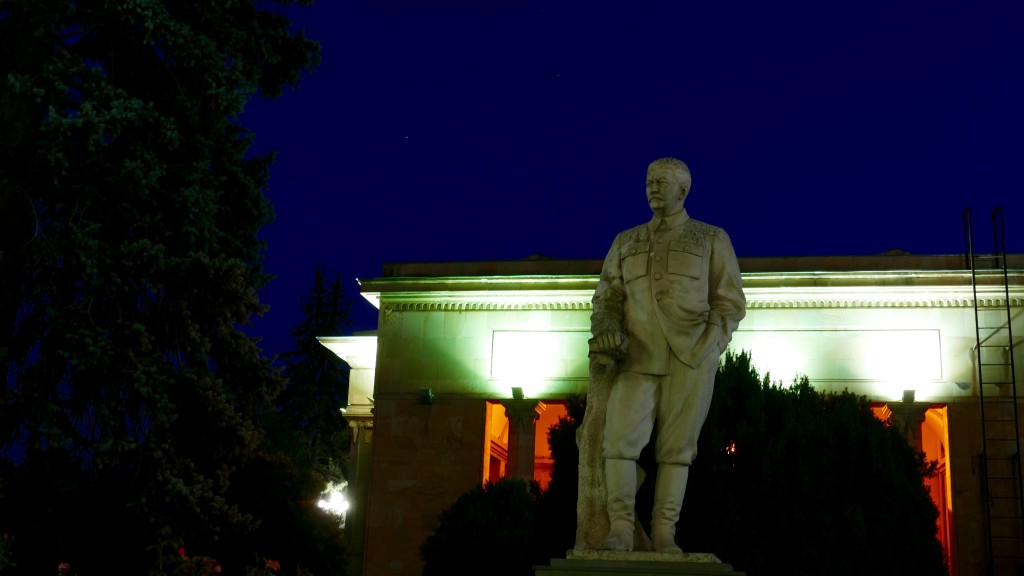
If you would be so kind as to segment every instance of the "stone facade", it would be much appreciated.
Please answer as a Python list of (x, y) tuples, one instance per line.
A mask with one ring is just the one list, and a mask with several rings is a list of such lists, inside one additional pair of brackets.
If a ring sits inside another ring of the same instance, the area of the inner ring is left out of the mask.
[[(348, 416), (356, 429), (351, 527), (354, 561), (351, 574), (420, 574), (419, 548), (443, 508), (486, 477), (489, 406), (512, 398), (512, 387), (521, 387), (527, 399), (550, 403), (586, 391), (591, 300), (601, 261), (530, 260), (507, 262), (387, 265), (383, 277), (362, 281), (362, 293), (381, 310), (376, 335), (322, 338), (323, 343), (353, 366)], [(860, 257), (739, 259), (749, 308), (730, 348), (749, 350), (760, 370), (785, 383), (804, 373), (816, 388), (851, 391), (869, 397), (914, 439), (931, 458), (940, 459), (946, 475), (931, 488), (938, 506), (946, 508), (942, 526), (954, 574), (978, 573), (986, 558), (978, 460), (981, 447), (975, 344), (974, 292), (963, 256), (884, 255)], [(1010, 259), (1009, 291), (1015, 332), (1024, 337), (1024, 256)], [(1001, 282), (987, 274), (979, 280), (978, 299), (984, 304), (1006, 302)], [(1007, 399), (1011, 388), (986, 386), (986, 397)], [(1010, 349), (1019, 367), (1024, 367), (1019, 337)]]

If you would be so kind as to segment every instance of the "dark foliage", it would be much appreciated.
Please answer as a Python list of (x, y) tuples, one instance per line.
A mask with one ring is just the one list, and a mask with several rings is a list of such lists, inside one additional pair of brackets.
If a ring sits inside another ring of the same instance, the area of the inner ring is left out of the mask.
[(496, 576), (513, 576), (533, 574), (536, 526), (535, 511), (539, 490), (536, 483), (528, 484), (519, 478), (503, 478), (497, 482), (475, 487), (460, 497), (439, 515), (438, 525), (422, 545), (421, 558), (425, 561), (423, 576), (445, 576), (464, 573), (467, 567), (480, 569)]
[[(250, 533), (236, 535), (219, 543), (214, 553), (225, 567), (252, 566), (256, 554), (279, 561), (286, 574), (296, 573), (299, 567), (316, 576), (342, 576), (346, 573), (348, 557), (345, 535), (336, 518), (319, 509), (316, 504), (323, 487), (323, 479), (309, 467), (288, 456), (286, 452), (266, 452), (251, 459), (237, 473), (230, 493), (247, 505), (246, 510), (261, 520), (259, 526)], [(268, 437), (277, 433), (271, 428)]]
[(271, 1), (208, 2), (148, 0), (112, 3), (69, 0), (0, 0), (0, 359), (6, 382), (0, 389), (0, 529), (14, 534), (15, 574), (52, 571), (56, 562), (71, 562), (75, 572), (118, 574), (167, 573), (180, 563), (179, 545), (196, 555), (218, 555), (226, 543), (265, 525), (245, 494), (240, 470), (256, 470), (284, 482), (260, 453), (265, 445), (258, 417), (272, 409), (283, 380), (240, 326), (265, 309), (257, 295), (268, 279), (261, 266), (260, 230), (273, 216), (265, 191), (271, 156), (250, 156), (251, 135), (237, 120), (246, 102), (256, 93), (275, 98), (317, 63), (317, 44), (289, 30), (289, 19), (269, 9)]
[(813, 389), (805, 377), (788, 389), (772, 385), (767, 376), (762, 380), (751, 366), (749, 354), (727, 355), (719, 372), (711, 411), (701, 434), (699, 456), (691, 470), (691, 480), (679, 527), (679, 539), (686, 548), (711, 550), (754, 576), (777, 574), (878, 575), (945, 575), (941, 545), (935, 537), (937, 513), (922, 480), (932, 470), (897, 430), (876, 419), (865, 399), (848, 393), (822, 394)]
[(327, 482), (345, 480), (344, 456), (348, 448), (348, 428), (340, 409), (347, 401), (348, 366), (316, 339), (318, 335), (337, 335), (347, 323), (349, 304), (345, 301), (339, 275), (328, 287), (322, 268), (317, 266), (309, 293), (301, 300), (306, 317), (292, 332), (296, 348), (285, 355), (285, 387), (276, 400), (276, 410), (264, 412), (259, 419), (265, 434), (261, 450), (238, 470), (229, 492), (246, 506), (246, 510), (261, 521), (253, 532), (228, 539), (218, 549), (218, 559), (228, 566), (252, 565), (255, 552), (278, 561), (287, 573), (300, 567), (317, 576), (345, 574), (348, 557), (344, 534), (336, 519), (318, 508), (316, 504)]
[(284, 354), (286, 384), (277, 401), (278, 410), (287, 427), (299, 435), (299, 450), (290, 452), (293, 458), (298, 458), (319, 476), (323, 482), (339, 482), (348, 477), (344, 459), (349, 450), (350, 432), (340, 409), (347, 406), (349, 367), (331, 351), (321, 344), (317, 337), (339, 335), (347, 324), (351, 304), (345, 299), (339, 274), (328, 287), (322, 266), (318, 265), (315, 271), (313, 285), (302, 301), (306, 319), (291, 331), (295, 345), (294, 349)]

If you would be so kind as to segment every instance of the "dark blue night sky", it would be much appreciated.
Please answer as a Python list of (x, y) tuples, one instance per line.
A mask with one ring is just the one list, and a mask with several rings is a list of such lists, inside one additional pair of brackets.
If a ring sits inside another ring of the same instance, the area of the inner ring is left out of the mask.
[(256, 133), (256, 151), (277, 150), (269, 191), (278, 219), (266, 229), (268, 271), (278, 276), (262, 296), (272, 309), (251, 330), (272, 354), (291, 347), (287, 330), (301, 320), (299, 298), (309, 289), (317, 261), (331, 274), (341, 273), (354, 306), (352, 330), (375, 329), (376, 311), (359, 296), (355, 278), (379, 277), (384, 262), (518, 259), (537, 254), (559, 258), (602, 259), (616, 232), (650, 218), (642, 187), (648, 161), (674, 155), (689, 163), (695, 182), (686, 206), (692, 216), (727, 228), (739, 256), (862, 255), (898, 249), (926, 255), (962, 252), (961, 211), (970, 205), (987, 240), (989, 211), (1004, 205), (1011, 252), (1024, 252), (1024, 204), (1020, 182), (1024, 161), (1024, 2), (900, 1), (689, 2), (348, 2), (320, 0), (310, 8), (291, 10), (297, 25), (322, 43), (322, 66), (299, 87), (276, 102), (253, 102), (241, 120)]

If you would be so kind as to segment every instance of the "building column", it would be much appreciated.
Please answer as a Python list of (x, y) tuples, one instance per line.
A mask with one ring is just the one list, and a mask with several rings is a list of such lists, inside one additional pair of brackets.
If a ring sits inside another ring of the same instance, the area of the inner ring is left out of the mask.
[(886, 407), (890, 410), (892, 423), (904, 436), (910, 445), (920, 452), (923, 451), (921, 426), (925, 419), (925, 414), (931, 405), (926, 402), (913, 402), (913, 394), (905, 394), (902, 402), (887, 403)]
[(359, 576), (363, 574), (363, 562), (365, 555), (365, 541), (370, 482), (370, 467), (373, 449), (373, 417), (348, 415), (347, 420), (352, 431), (351, 438), (349, 470), (349, 507), (346, 517), (346, 532), (348, 536), (349, 558), (348, 574)]
[(544, 404), (536, 400), (528, 399), (510, 399), (502, 401), (509, 422), (508, 443), (508, 460), (506, 472), (506, 476), (513, 476), (521, 478), (528, 482), (534, 480), (535, 443), (536, 429), (535, 422), (545, 408)]

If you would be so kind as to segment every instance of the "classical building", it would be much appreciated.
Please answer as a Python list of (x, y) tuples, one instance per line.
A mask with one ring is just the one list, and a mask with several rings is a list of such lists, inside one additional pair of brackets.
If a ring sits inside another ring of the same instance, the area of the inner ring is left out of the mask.
[[(567, 395), (587, 393), (590, 302), (600, 269), (601, 261), (532, 259), (523, 261), (386, 265), (382, 277), (360, 281), (362, 294), (379, 308), (379, 325), (375, 335), (320, 338), (323, 343), (352, 366), (347, 416), (353, 428), (351, 510), (353, 574), (412, 576), (421, 572), (418, 548), (436, 524), (438, 513), (472, 486), (508, 474), (545, 481), (550, 466), (545, 430), (565, 411), (560, 403)], [(940, 468), (929, 488), (940, 514), (937, 529), (954, 574), (979, 574), (994, 556), (1023, 557), (1020, 488), (1014, 364), (1021, 366), (1024, 329), (1024, 254), (1006, 258), (1007, 270), (975, 270), (965, 256), (919, 256), (897, 253), (878, 256), (740, 259), (749, 312), (732, 339), (731, 349), (749, 351), (760, 370), (785, 383), (802, 373), (820, 390), (847, 390), (869, 397), (880, 417), (889, 419)]]

